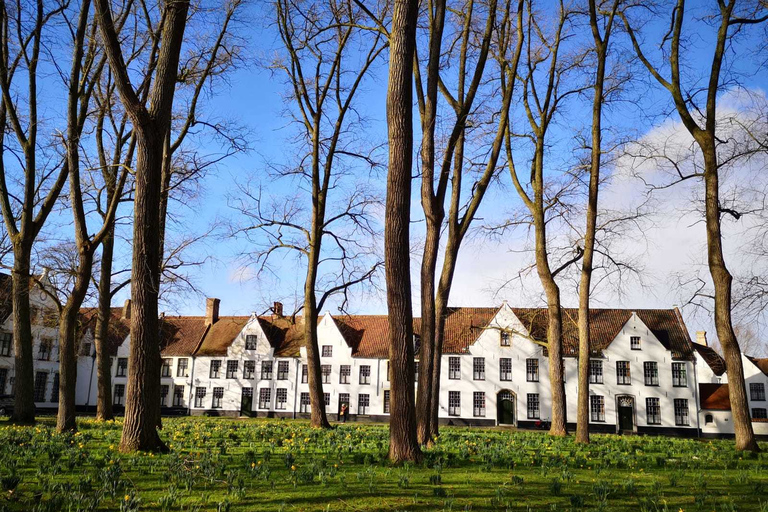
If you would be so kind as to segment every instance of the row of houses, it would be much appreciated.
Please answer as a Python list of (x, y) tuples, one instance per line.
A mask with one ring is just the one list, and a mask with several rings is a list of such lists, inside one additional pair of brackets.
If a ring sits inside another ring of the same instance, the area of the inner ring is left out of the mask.
[[(675, 309), (595, 309), (591, 311), (590, 426), (596, 432), (629, 432), (691, 436), (717, 436), (733, 434), (728, 397), (728, 381), (722, 358), (707, 344), (705, 333), (697, 333), (697, 342), (692, 341), (679, 311)], [(219, 316), (220, 300), (208, 299), (204, 316), (164, 316), (161, 321), (162, 357), (160, 388), (161, 406), (166, 414), (231, 415), (295, 418), (309, 416), (310, 408), (302, 319), (284, 315), (280, 304), (276, 302), (269, 315)], [(453, 307), (446, 320), (446, 334), (442, 362), (439, 418), (444, 423), (458, 425), (509, 425), (531, 429), (549, 421), (551, 406), (548, 360), (545, 345), (547, 311), (541, 308), (514, 308), (505, 303), (495, 308)], [(387, 421), (389, 413), (388, 321), (386, 315), (325, 315), (319, 318), (318, 330), (326, 411), (334, 419), (345, 403), (351, 420)], [(113, 400), (118, 409), (124, 405), (128, 370), (130, 301), (122, 308), (113, 308), (109, 350), (112, 354)], [(96, 377), (93, 338), (94, 310), (84, 309), (82, 316), (82, 342), (78, 365), (77, 404), (86, 409), (96, 405)], [(750, 410), (756, 434), (768, 435), (765, 389), (768, 384), (768, 360), (743, 356)], [(565, 379), (568, 423), (575, 423), (577, 387), (578, 310), (564, 309)], [(41, 409), (57, 406), (55, 347), (36, 349), (35, 398)], [(0, 394), (12, 387), (12, 359), (0, 344)], [(45, 326), (36, 326), (36, 343), (42, 347), (56, 337)], [(7, 317), (2, 332), (9, 333)], [(416, 318), (413, 331), (418, 332), (419, 322)]]

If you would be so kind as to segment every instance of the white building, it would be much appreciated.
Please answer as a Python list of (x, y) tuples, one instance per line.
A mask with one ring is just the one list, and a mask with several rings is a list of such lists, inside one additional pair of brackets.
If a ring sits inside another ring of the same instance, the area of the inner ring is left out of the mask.
[[(31, 289), (29, 294), (31, 309), (31, 326), (33, 342), (34, 382), (34, 399), (37, 410), (56, 409), (58, 405), (59, 366), (58, 319), (57, 309), (54, 302), (36, 283)], [(15, 360), (13, 342), (13, 324), (11, 298), (12, 294), (11, 275), (0, 273), (0, 395), (12, 395), (15, 384)], [(48, 277), (44, 274), (37, 277), (44, 287), (48, 282)]]
[[(279, 303), (270, 316), (219, 316), (219, 300), (208, 299), (205, 317), (163, 317), (163, 370), (161, 394), (166, 413), (284, 417), (308, 417), (309, 405), (302, 320), (283, 316)], [(696, 354), (678, 310), (655, 310), (594, 309), (592, 313), (593, 350), (590, 393), (591, 425), (595, 431), (611, 432), (666, 433), (696, 436), (699, 430)], [(530, 428), (550, 419), (551, 403), (548, 361), (542, 341), (546, 330), (546, 309), (514, 308), (504, 304), (497, 308), (453, 308), (447, 319), (441, 377), (440, 418), (443, 423), (466, 425), (507, 424)], [(387, 421), (389, 410), (387, 319), (384, 315), (335, 316), (327, 313), (319, 319), (318, 334), (327, 411), (334, 419), (343, 403), (348, 404), (351, 420)], [(577, 310), (565, 309), (564, 314), (565, 373), (569, 425), (575, 424), (577, 383)], [(118, 346), (113, 367), (114, 403), (119, 407), (124, 401), (130, 339)]]
[[(729, 395), (728, 379), (723, 358), (708, 345), (705, 332), (697, 335), (697, 343), (693, 343), (699, 368), (699, 387), (701, 398), (699, 417), (702, 435), (715, 437), (724, 436), (732, 436), (734, 432)], [(766, 388), (768, 388), (768, 359), (758, 359), (742, 354), (742, 358), (749, 409), (754, 433), (761, 436), (768, 436), (768, 401), (766, 401)]]

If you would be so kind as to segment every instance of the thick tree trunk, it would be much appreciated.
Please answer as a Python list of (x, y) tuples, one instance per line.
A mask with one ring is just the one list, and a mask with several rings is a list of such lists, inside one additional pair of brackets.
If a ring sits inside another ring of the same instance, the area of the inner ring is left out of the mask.
[(413, 141), (412, 112), (412, 66), (415, 47), (415, 35), (418, 6), (417, 0), (395, 0), (390, 38), (390, 57), (387, 99), (389, 162), (385, 216), (385, 255), (387, 298), (389, 317), (389, 346), (391, 378), (391, 402), (389, 459), (394, 462), (419, 461), (422, 455), (416, 435), (416, 423), (414, 403), (414, 358), (410, 269), (410, 250), (409, 235), (412, 157)]
[(59, 377), (58, 406), (56, 428), (58, 432), (76, 431), (76, 402), (77, 366), (76, 335), (79, 306), (66, 305), (59, 317), (59, 327), (58, 331), (59, 341)]
[(759, 451), (752, 426), (746, 391), (741, 352), (733, 328), (731, 313), (732, 299), (732, 277), (726, 266), (722, 247), (721, 216), (719, 198), (719, 179), (716, 150), (714, 136), (706, 140), (701, 136), (699, 142), (704, 157), (705, 207), (707, 239), (708, 263), (715, 290), (715, 326), (722, 349), (727, 371), (729, 393), (737, 450)]
[(131, 296), (132, 300), (131, 323), (131, 335), (124, 424), (120, 446), (121, 451), (145, 451), (168, 450), (157, 433), (160, 373), (160, 360), (158, 304), (160, 273), (160, 241), (158, 236), (160, 224), (158, 208), (160, 201), (164, 135), (146, 126), (137, 131), (137, 170), (135, 182), (133, 250)]
[(98, 288), (98, 306), (97, 319), (94, 334), (94, 340), (96, 356), (97, 380), (97, 406), (96, 419), (102, 421), (114, 420), (112, 402), (111, 365), (111, 357), (108, 346), (111, 315), (111, 279), (114, 251), (114, 223), (102, 242), (101, 267), (101, 273)]
[(13, 422), (21, 424), (35, 423), (34, 384), (33, 342), (31, 331), (30, 290), (31, 281), (30, 272), (30, 262), (31, 258), (29, 244), (22, 243), (14, 244), (14, 264), (12, 272), (12, 295), (14, 350), (15, 359), (14, 402)]

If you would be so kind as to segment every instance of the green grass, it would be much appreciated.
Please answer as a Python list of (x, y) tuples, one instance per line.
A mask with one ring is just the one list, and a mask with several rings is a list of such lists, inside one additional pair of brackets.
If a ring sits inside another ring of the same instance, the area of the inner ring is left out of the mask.
[(735, 452), (732, 441), (705, 441), (652, 437), (593, 436), (591, 446), (576, 446), (571, 438), (554, 439), (541, 432), (515, 432), (481, 429), (443, 428), (435, 447), (427, 451), (422, 465), (390, 466), (386, 460), (388, 433), (386, 425), (346, 425), (327, 431), (312, 430), (304, 421), (238, 420), (219, 418), (167, 418), (162, 434), (173, 450), (168, 454), (121, 454), (116, 450), (120, 435), (120, 423), (101, 424), (91, 420), (80, 420), (77, 435), (57, 435), (48, 421), (31, 428), (0, 424), (0, 510), (51, 511), (121, 510), (184, 511), (254, 511), (335, 510), (362, 511), (501, 510), (712, 511), (755, 510), (768, 511), (768, 454), (749, 455)]

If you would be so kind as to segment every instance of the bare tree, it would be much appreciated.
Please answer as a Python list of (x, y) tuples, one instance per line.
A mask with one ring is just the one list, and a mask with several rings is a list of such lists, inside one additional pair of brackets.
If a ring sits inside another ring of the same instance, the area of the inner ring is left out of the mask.
[(270, 267), (273, 258), (286, 252), (295, 254), (305, 267), (302, 320), (307, 357), (312, 427), (329, 428), (324, 399), (317, 331), (318, 315), (328, 299), (338, 294), (344, 294), (343, 307), (350, 287), (369, 281), (381, 264), (374, 251), (378, 231), (373, 221), (373, 215), (380, 202), (369, 186), (359, 181), (355, 167), (362, 163), (366, 168), (375, 164), (370, 151), (360, 147), (360, 138), (355, 135), (362, 125), (355, 97), (386, 45), (383, 33), (362, 28), (360, 20), (368, 15), (351, 0), (324, 2), (301, 0), (278, 0), (275, 4), (276, 23), (283, 49), (269, 67), (285, 77), (289, 92), (286, 99), (288, 113), (298, 128), (294, 140), (298, 160), (285, 165), (273, 165), (278, 178), (297, 180), (309, 193), (263, 201), (261, 186), (241, 185), (229, 202), (243, 220), (234, 222), (233, 233), (244, 236), (258, 247), (254, 253), (250, 247), (243, 255), (247, 264), (258, 266), (257, 276)]
[[(471, 0), (465, 5), (451, 11), (457, 14), (458, 33), (448, 46), (458, 48), (456, 90), (449, 91), (448, 79), (433, 68), (433, 60), (441, 58), (430, 51), (428, 72), (438, 74), (430, 79), (438, 83), (445, 99), (455, 115), (443, 153), (435, 188), (435, 161), (434, 126), (438, 123), (429, 83), (426, 96), (422, 91), (418, 74), (416, 80), (424, 137), (422, 144), (422, 203), (425, 213), (427, 231), (422, 265), (421, 286), (422, 303), (420, 366), (417, 406), (419, 442), (429, 444), (438, 433), (440, 375), (445, 323), (448, 312), (448, 301), (459, 250), (487, 190), (498, 169), (497, 164), (506, 132), (513, 87), (503, 88), (501, 96), (490, 93), (491, 103), (498, 98), (499, 105), (483, 105), (491, 112), (488, 123), (479, 123), (479, 108), (474, 103), (482, 83), (498, 84), (506, 80), (514, 81), (522, 44), (513, 27), (515, 20), (514, 12), (510, 13), (510, 2), (505, 3), (500, 24), (496, 22), (497, 2), (488, 3), (484, 28), (480, 33), (472, 27), (477, 23), (475, 10), (483, 11)], [(483, 155), (477, 164), (470, 156), (469, 172), (479, 167), (480, 172), (469, 188), (468, 197), (463, 183), (467, 156), (467, 123), (471, 113), (475, 113), (472, 124), (496, 126), (496, 130), (489, 130), (489, 137), (480, 136), (479, 147), (475, 152)], [(495, 36), (498, 47), (511, 49), (511, 55), (497, 55), (499, 79), (491, 79), (486, 72), (486, 61)], [(445, 243), (442, 269), (435, 289), (436, 265), (443, 223), (447, 220), (447, 238)], [(449, 182), (450, 188), (448, 219), (443, 212)], [(517, 22), (522, 20), (522, 2), (518, 2)], [(512, 47), (507, 39), (514, 39), (517, 45)], [(476, 62), (474, 70), (468, 69), (471, 62)]]
[(158, 315), (158, 297), (160, 282), (161, 242), (159, 237), (161, 224), (158, 209), (161, 199), (164, 156), (171, 125), (171, 116), (179, 62), (189, 6), (189, 0), (178, 0), (164, 4), (156, 73), (149, 99), (149, 109), (141, 100), (131, 83), (108, 0), (96, 0), (96, 11), (105, 49), (123, 106), (131, 119), (136, 140), (136, 187), (134, 205), (134, 234), (133, 239), (131, 341), (126, 411), (120, 448), (124, 451), (166, 449), (156, 430), (159, 398), (160, 354)]
[[(45, 32), (52, 20), (60, 16), (64, 8), (62, 4), (48, 4), (40, 0), (34, 3), (0, 3), (0, 88), (2, 92), (2, 103), (0, 107), (0, 206), (13, 251), (12, 291), (15, 368), (15, 399), (13, 420), (22, 423), (34, 422), (35, 418), (31, 322), (29, 292), (31, 283), (31, 257), (33, 246), (67, 179), (70, 164), (66, 158), (38, 159), (39, 153), (45, 145), (38, 137), (40, 122), (38, 111), (38, 73)], [(6, 153), (13, 153), (19, 162), (22, 187), (18, 192), (9, 187), (8, 172), (14, 170), (6, 168)], [(4, 139), (9, 131), (15, 135), (15, 144)], [(26, 103), (26, 112), (21, 106)]]
[(589, 373), (590, 349), (590, 299), (592, 288), (592, 276), (594, 261), (598, 211), (598, 198), (600, 183), (600, 173), (603, 147), (602, 140), (602, 111), (605, 100), (605, 90), (606, 68), (609, 44), (619, 0), (613, 0), (607, 16), (607, 21), (603, 19), (603, 5), (598, 5), (597, 0), (589, 0), (589, 23), (593, 37), (596, 63), (592, 109), (591, 155), (585, 232), (579, 298), (578, 330), (579, 334), (577, 420), (576, 442), (589, 443)]
[(703, 88), (700, 80), (693, 80), (691, 86), (684, 85), (681, 70), (681, 42), (684, 38), (683, 23), (686, 13), (685, 0), (677, 0), (669, 13), (669, 28), (661, 42), (665, 68), (653, 64), (645, 52), (630, 19), (630, 9), (626, 9), (620, 14), (638, 57), (651, 75), (669, 94), (682, 124), (693, 138), (698, 149), (703, 168), (689, 173), (675, 165), (679, 175), (676, 182), (692, 179), (703, 179), (705, 194), (704, 200), (707, 237), (707, 260), (714, 288), (715, 327), (721, 344), (729, 378), (729, 392), (737, 450), (760, 451), (752, 427), (748, 406), (741, 354), (732, 319), (732, 277), (724, 259), (721, 223), (724, 214), (734, 215), (738, 213), (723, 206), (720, 187), (721, 171), (725, 162), (720, 158), (719, 149), (723, 144), (717, 133), (717, 110), (718, 94), (728, 79), (728, 70), (723, 68), (724, 61), (734, 39), (748, 27), (767, 21), (764, 4), (758, 2), (738, 8), (736, 0), (719, 1), (716, 10), (707, 23), (698, 24), (698, 30), (703, 30), (705, 25), (716, 27), (715, 46), (708, 72), (703, 78)]
[(417, 0), (395, 0), (389, 41), (390, 53), (387, 99), (387, 113), (389, 156), (385, 218), (385, 262), (389, 331), (389, 348), (391, 391), (389, 459), (394, 462), (419, 461), (422, 456), (416, 434), (414, 383), (414, 362), (413, 321), (410, 274), (410, 243), (409, 236), (413, 139), (412, 100), (413, 73), (418, 5)]
[[(522, 89), (521, 99), (528, 128), (525, 132), (515, 132), (516, 127), (511, 124), (506, 140), (507, 162), (514, 186), (529, 213), (535, 240), (535, 266), (546, 296), (548, 313), (547, 343), (552, 399), (551, 435), (566, 436), (566, 419), (560, 290), (555, 277), (583, 256), (583, 249), (577, 246), (570, 257), (556, 268), (551, 267), (547, 229), (552, 217), (565, 202), (561, 199), (575, 186), (571, 178), (560, 184), (544, 173), (549, 129), (555, 115), (567, 98), (583, 91), (586, 87), (574, 79), (573, 71), (581, 67), (586, 52), (578, 51), (567, 52), (560, 46), (571, 36), (570, 25), (573, 13), (561, 0), (551, 34), (542, 25), (531, 1), (528, 0), (525, 28), (525, 45), (521, 75)], [(512, 135), (523, 138), (530, 146), (530, 173), (527, 182), (521, 181), (512, 149)]]

